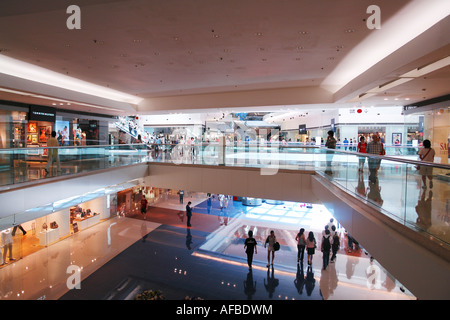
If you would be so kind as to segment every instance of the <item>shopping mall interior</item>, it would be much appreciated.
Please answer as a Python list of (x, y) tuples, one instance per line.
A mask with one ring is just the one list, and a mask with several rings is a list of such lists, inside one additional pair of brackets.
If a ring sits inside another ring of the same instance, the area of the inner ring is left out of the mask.
[[(450, 300), (450, 152), (450, 1), (403, 0), (293, 1), (119, 0), (1, 1), (0, 7), (0, 42), (0, 300), (167, 300), (243, 301), (281, 301), (292, 306), (298, 300)], [(250, 231), (256, 244), (251, 264), (246, 250)], [(323, 250), (331, 229), (333, 249)], [(304, 233), (307, 249), (297, 237)]]

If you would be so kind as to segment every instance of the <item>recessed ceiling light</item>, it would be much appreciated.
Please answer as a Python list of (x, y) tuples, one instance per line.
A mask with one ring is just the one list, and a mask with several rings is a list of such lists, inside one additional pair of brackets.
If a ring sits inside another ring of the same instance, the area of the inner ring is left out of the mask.
[(257, 36), (261, 36), (264, 34), (261, 32), (256, 32), (255, 35)]
[(348, 29), (344, 31), (346, 32), (344, 33), (352, 33), (356, 31), (353, 29)]
[(305, 35), (309, 33), (306, 31), (299, 31), (298, 33), (302, 35)]

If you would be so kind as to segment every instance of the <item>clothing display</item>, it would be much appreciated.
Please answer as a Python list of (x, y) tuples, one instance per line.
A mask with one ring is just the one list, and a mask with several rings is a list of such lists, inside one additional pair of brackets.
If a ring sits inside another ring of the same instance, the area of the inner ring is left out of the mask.
[(11, 231), (9, 228), (2, 231), (1, 232), (1, 238), (3, 246), (3, 264), (4, 262), (5, 264), (7, 255), (9, 256), (9, 260), (14, 260), (12, 254), (12, 250), (13, 240)]

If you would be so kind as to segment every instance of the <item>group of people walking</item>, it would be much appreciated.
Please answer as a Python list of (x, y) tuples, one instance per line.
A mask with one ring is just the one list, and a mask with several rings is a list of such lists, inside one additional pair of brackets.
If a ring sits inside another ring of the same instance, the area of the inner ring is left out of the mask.
[[(322, 253), (323, 259), (323, 270), (325, 270), (328, 265), (330, 261), (330, 253), (331, 255), (331, 263), (335, 262), (337, 253), (340, 247), (340, 239), (339, 235), (336, 231), (336, 227), (334, 223), (334, 219), (332, 217), (329, 223), (325, 227), (321, 234), (320, 249)], [(318, 243), (316, 239), (313, 231), (309, 231), (308, 235), (306, 236), (304, 228), (301, 228), (295, 239), (297, 242), (297, 247), (298, 251), (297, 258), (297, 262), (303, 264), (305, 248), (307, 255), (307, 261), (308, 265), (312, 265), (312, 260), (318, 245)]]
[[(333, 218), (331, 218), (329, 223), (325, 227), (321, 234), (320, 249), (323, 256), (323, 270), (325, 270), (331, 261), (331, 263), (335, 262), (337, 253), (340, 247), (340, 237), (336, 229)], [(307, 261), (308, 265), (312, 265), (313, 257), (317, 248), (318, 244), (313, 231), (309, 231), (308, 235), (306, 235), (305, 229), (301, 228), (294, 239), (297, 241), (297, 247), (298, 251), (297, 256), (297, 263), (303, 264), (305, 252), (307, 253)], [(276, 251), (278, 250), (277, 246), (279, 246), (273, 229), (265, 240), (264, 248), (267, 248), (267, 267), (273, 266)], [(253, 255), (257, 253), (257, 242), (253, 236), (251, 229), (248, 233), (248, 238), (245, 239), (244, 248), (247, 255), (247, 262), (250, 270), (252, 269)]]
[[(277, 246), (279, 246), (275, 235), (273, 230), (271, 230), (264, 244), (264, 248), (268, 247), (267, 248), (267, 261), (268, 259), (267, 267), (273, 266), (273, 262), (275, 257), (275, 253), (278, 249)], [(257, 253), (257, 242), (253, 235), (253, 231), (250, 230), (248, 233), (248, 238), (245, 239), (244, 246), (245, 251), (247, 255), (247, 261), (250, 271), (252, 268), (253, 255)]]

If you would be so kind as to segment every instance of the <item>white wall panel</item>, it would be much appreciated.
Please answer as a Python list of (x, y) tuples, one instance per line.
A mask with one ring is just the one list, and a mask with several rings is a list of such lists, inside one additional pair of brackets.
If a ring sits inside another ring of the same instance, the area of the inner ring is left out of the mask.
[(0, 205), (2, 209), (0, 212), (0, 219), (9, 216), (34, 208), (43, 206), (54, 202), (90, 192), (103, 188), (123, 183), (129, 181), (145, 177), (148, 172), (148, 167), (146, 163), (137, 165), (105, 170), (99, 170), (98, 173), (85, 174), (76, 176), (60, 177), (53, 179), (47, 179), (45, 183), (33, 183), (27, 187), (26, 184), (20, 188), (0, 192)]
[(145, 184), (154, 187), (186, 190), (200, 192), (220, 193), (238, 196), (245, 196), (279, 200), (305, 202), (317, 202), (317, 199), (312, 192), (310, 181), (311, 172), (300, 172), (285, 170), (280, 170), (277, 174), (271, 175), (262, 175), (258, 168), (218, 167), (187, 165), (162, 164), (149, 164), (149, 176), (145, 178)]

